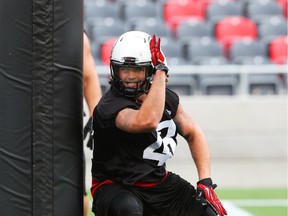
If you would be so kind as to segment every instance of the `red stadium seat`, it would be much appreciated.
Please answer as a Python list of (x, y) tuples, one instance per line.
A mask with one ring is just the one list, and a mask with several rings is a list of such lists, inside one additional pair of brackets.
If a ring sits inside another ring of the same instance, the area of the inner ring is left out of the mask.
[(218, 22), (216, 23), (215, 30), (215, 34), (216, 40), (223, 44), (224, 48), (225, 47), (226, 51), (228, 51), (232, 42), (237, 40), (248, 39), (254, 40), (257, 39), (258, 35), (257, 28), (256, 24), (251, 20), (247, 18), (240, 16), (232, 16), (230, 17), (224, 18)]
[(288, 19), (288, 0), (277, 0), (277, 3), (281, 5), (279, 6), (281, 6), (283, 11), (283, 15)]
[(205, 19), (205, 6), (206, 6), (205, 2), (194, 0), (172, 0), (165, 2), (163, 5), (163, 16), (164, 20), (170, 27), (172, 31), (175, 31), (179, 23), (180, 22), (189, 18), (194, 18), (202, 20)]
[(104, 65), (110, 65), (110, 59), (112, 48), (117, 38), (112, 38), (107, 40), (101, 44), (101, 52), (100, 54), (103, 66)]
[(271, 61), (275, 63), (276, 64), (287, 64), (288, 62), (288, 57), (287, 53), (288, 47), (288, 36), (286, 35), (287, 36), (282, 36), (275, 39), (270, 43), (269, 50), (269, 54)]

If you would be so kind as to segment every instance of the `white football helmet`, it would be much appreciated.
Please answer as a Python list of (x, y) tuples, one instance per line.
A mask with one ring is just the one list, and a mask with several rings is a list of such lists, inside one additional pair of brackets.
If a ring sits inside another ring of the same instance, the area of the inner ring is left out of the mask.
[[(149, 44), (151, 37), (149, 34), (139, 31), (130, 31), (121, 35), (115, 43), (112, 49), (110, 60), (111, 82), (112, 86), (122, 94), (128, 97), (135, 97), (141, 94), (148, 92), (151, 85), (151, 81), (153, 77), (153, 66), (151, 58), (150, 46)], [(146, 74), (145, 76), (145, 80), (137, 81), (137, 88), (127, 88), (122, 83), (127, 81), (120, 80), (118, 71), (120, 66), (137, 67), (145, 67)]]

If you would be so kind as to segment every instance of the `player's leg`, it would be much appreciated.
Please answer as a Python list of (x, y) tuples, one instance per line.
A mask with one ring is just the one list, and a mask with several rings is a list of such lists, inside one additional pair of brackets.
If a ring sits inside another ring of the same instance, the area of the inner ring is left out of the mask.
[(106, 185), (101, 187), (96, 193), (94, 197), (92, 211), (98, 216), (143, 216), (143, 205), (140, 199), (135, 195), (122, 187), (117, 185), (112, 184), (110, 185)]
[(90, 206), (89, 203), (89, 199), (87, 195), (86, 186), (86, 166), (85, 155), (83, 152), (83, 216), (88, 216)]
[(89, 203), (89, 199), (87, 195), (84, 195), (83, 198), (83, 216), (88, 216), (89, 210), (89, 206), (90, 208)]
[(207, 206), (203, 206), (204, 210), (204, 213), (200, 216), (217, 216), (216, 212), (208, 205)]

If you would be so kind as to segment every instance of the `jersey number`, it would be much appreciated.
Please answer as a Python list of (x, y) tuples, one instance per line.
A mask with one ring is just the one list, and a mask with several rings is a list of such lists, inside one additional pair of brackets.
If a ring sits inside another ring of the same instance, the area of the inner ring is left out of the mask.
[[(158, 161), (158, 166), (162, 166), (167, 160), (173, 156), (176, 148), (177, 143), (173, 137), (175, 136), (176, 130), (176, 126), (173, 120), (165, 120), (167, 121), (160, 122), (157, 128), (157, 141), (152, 144), (145, 149), (143, 153), (143, 157), (144, 159), (148, 159)], [(161, 132), (163, 129), (167, 129), (167, 135), (166, 133), (164, 137), (161, 137)], [(162, 150), (163, 148), (162, 152), (159, 152), (160, 147)]]

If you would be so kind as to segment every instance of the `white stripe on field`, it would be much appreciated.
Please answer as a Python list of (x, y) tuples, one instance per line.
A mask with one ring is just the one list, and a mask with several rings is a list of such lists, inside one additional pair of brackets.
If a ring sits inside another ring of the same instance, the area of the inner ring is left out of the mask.
[(288, 206), (288, 200), (286, 199), (237, 199), (233, 200), (234, 199), (228, 201), (238, 206)]
[(227, 200), (222, 200), (224, 201), (221, 201), (226, 210), (228, 214), (228, 215), (235, 216), (253, 216), (253, 215), (242, 209), (238, 207), (234, 204), (231, 202)]

